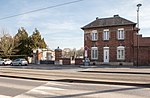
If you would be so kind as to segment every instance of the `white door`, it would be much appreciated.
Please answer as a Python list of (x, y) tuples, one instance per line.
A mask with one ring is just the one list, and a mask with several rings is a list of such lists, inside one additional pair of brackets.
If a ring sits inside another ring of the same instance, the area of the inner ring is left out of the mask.
[(104, 63), (109, 63), (109, 48), (104, 48)]

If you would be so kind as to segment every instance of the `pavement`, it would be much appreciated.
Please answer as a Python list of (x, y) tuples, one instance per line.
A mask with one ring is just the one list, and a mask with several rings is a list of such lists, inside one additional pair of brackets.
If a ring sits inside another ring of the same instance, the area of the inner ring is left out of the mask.
[(2, 68), (12, 68), (27, 69), (32, 69), (47, 70), (63, 70), (78, 72), (76, 71), (83, 72), (98, 73), (123, 73), (138, 74), (149, 74), (150, 72), (150, 66), (125, 66), (127, 65), (122, 66), (116, 65), (117, 66), (113, 65), (91, 65), (87, 66), (81, 65), (59, 65), (43, 64), (30, 64), (27, 66), (0, 66)]
[[(150, 66), (141, 66), (137, 67), (133, 66), (132, 67), (122, 66), (104, 66), (106, 65), (100, 66), (90, 66), (72, 65), (47, 65), (43, 64), (37, 65), (31, 64), (28, 66), (0, 66), (0, 76), (3, 77), (7, 77), (20, 78), (37, 80), (48, 81), (66, 82), (85, 83), (106, 84), (121, 85), (139, 86), (146, 87), (150, 88), (150, 75), (149, 77), (150, 71)], [(136, 79), (140, 78), (142, 78), (137, 76), (140, 76), (145, 77), (143, 80), (139, 79), (137, 82)], [(111, 74), (113, 77), (118, 75), (117, 79), (115, 79), (111, 78)], [(105, 78), (106, 77), (102, 75), (105, 74), (110, 78)], [(128, 79), (127, 80), (128, 76), (130, 76), (132, 77), (131, 79)], [(124, 79), (125, 77), (127, 79), (126, 80)], [(136, 78), (135, 79), (132, 79), (132, 78)], [(124, 76), (126, 75), (127, 77)], [(97, 76), (99, 77), (94, 77)]]
[[(70, 65), (47, 65), (43, 64), (37, 65), (31, 64), (27, 66), (0, 66), (1, 89), (2, 90), (4, 90), (5, 94), (1, 92), (0, 93), (0, 97), (5, 98), (100, 98), (121, 98), (119, 97), (126, 98), (150, 98), (149, 89), (150, 91), (150, 67), (148, 66), (144, 66), (138, 67), (132, 66), (126, 67), (128, 66), (110, 66), (106, 65), (106, 66), (102, 65), (96, 66), (92, 66)], [(44, 84), (38, 83), (39, 84), (33, 83), (35, 85), (40, 85), (36, 87), (30, 85), (32, 84), (27, 82), (31, 81), (33, 80), (39, 80), (33, 82), (45, 82)], [(10, 91), (14, 93), (15, 95), (17, 91), (17, 95), (13, 96), (10, 95)], [(4, 79), (8, 79), (8, 81), (6, 82), (2, 80)], [(27, 88), (28, 91), (24, 92)], [(17, 83), (16, 80), (20, 80)], [(10, 78), (5, 78), (8, 77)], [(21, 84), (24, 83), (26, 84)], [(33, 87), (32, 89), (30, 88)]]
[(145, 65), (141, 66), (135, 66), (121, 65), (87, 65), (89, 66), (81, 65), (60, 65), (46, 64), (30, 64), (27, 66), (0, 66), (1, 67), (9, 67), (16, 68), (14, 67), (18, 68), (22, 68), (33, 69), (43, 69), (47, 70), (56, 69), (68, 69), (83, 68), (97, 68), (95, 69), (102, 68), (129, 68), (133, 69), (131, 68), (136, 69), (150, 69), (150, 66), (143, 66)]

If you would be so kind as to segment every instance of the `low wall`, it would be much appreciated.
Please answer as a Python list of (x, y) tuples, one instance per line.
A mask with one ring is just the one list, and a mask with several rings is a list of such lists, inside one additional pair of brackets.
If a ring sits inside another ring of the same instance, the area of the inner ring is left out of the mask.
[(90, 65), (93, 65), (93, 63), (96, 65), (121, 65), (119, 66), (124, 65), (127, 66), (125, 65), (129, 66), (133, 66), (135, 64), (132, 62), (111, 62), (107, 63), (101, 62), (94, 61), (96, 62), (90, 62)]
[(62, 64), (65, 65), (71, 65), (71, 61), (70, 58), (62, 58)]
[(83, 65), (83, 58), (75, 58), (75, 65)]
[(55, 62), (56, 61), (46, 60), (40, 60), (40, 64), (54, 64)]
[[(69, 58), (62, 58), (58, 61), (55, 61), (55, 65), (71, 65), (71, 59)], [(83, 58), (75, 58), (75, 62), (72, 64), (79, 65), (83, 65)]]

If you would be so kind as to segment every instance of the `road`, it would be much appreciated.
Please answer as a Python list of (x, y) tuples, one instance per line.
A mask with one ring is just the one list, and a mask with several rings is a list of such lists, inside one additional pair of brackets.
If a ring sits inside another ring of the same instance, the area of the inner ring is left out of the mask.
[(0, 77), (0, 98), (122, 98), (150, 98), (150, 92), (149, 94), (150, 89), (148, 88), (139, 87), (133, 86), (126, 86), (112, 85), (100, 84), (82, 83), (78, 83), (62, 82), (46, 81), (30, 80), (24, 79), (8, 78), (4, 77)]
[(22, 79), (8, 78), (4, 77), (6, 78), (2, 77), (0, 77), (0, 98), (6, 98), (4, 97), (8, 98), (6, 97), (10, 98), (8, 97), (12, 98), (10, 97), (16, 97), (21, 94), (27, 92), (27, 91), (43, 84), (47, 82), (42, 81), (38, 81), (28, 80)]
[[(145, 72), (143, 73), (138, 72), (136, 75), (137, 72), (133, 73), (129, 72), (123, 73), (118, 72), (114, 73), (115, 69), (111, 69), (111, 73), (110, 70), (110, 69), (105, 72), (104, 74), (104, 70), (106, 71), (106, 69), (100, 69), (102, 71), (96, 72), (81, 71), (77, 71), (59, 70), (45, 70), (31, 69), (13, 68), (1, 68), (0, 71), (0, 76), (10, 76), (17, 77), (30, 78), (37, 79), (54, 80), (67, 80), (65, 79), (72, 80), (82, 80), (91, 81), (108, 82), (112, 82), (127, 83), (131, 83), (136, 84), (134, 83), (141, 84), (150, 84), (150, 73)], [(123, 69), (122, 72), (123, 70), (125, 71), (127, 69)], [(150, 85), (149, 86), (150, 88)]]
[(47, 70), (41, 68), (42, 69), (28, 69), (30, 67), (34, 67), (32, 66), (28, 66), (28, 68), (26, 67), (1, 67), (0, 70), (0, 98), (108, 98), (142, 98), (150, 98), (150, 69), (146, 68), (139, 69), (131, 68), (77, 68), (79, 67), (71, 69), (73, 68), (65, 67), (62, 71), (61, 67), (52, 69), (51, 68)]

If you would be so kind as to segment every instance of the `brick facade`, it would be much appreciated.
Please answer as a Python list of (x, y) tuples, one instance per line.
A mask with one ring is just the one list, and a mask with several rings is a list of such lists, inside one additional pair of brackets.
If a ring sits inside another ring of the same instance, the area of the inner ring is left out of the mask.
[(83, 58), (75, 58), (75, 65), (83, 65)]
[(55, 48), (55, 61), (57, 61), (61, 60), (62, 56), (62, 51), (63, 50), (59, 49), (59, 46), (56, 50)]
[[(142, 37), (142, 35), (139, 35), (139, 49), (137, 49), (138, 45), (137, 47), (137, 36), (135, 36), (134, 45), (134, 58), (136, 64), (137, 59), (140, 66), (141, 65), (150, 65), (150, 37)], [(138, 50), (138, 54), (137, 53)], [(136, 56), (138, 55), (138, 57)]]
[[(136, 49), (137, 43), (137, 35), (136, 23), (130, 21), (120, 17), (118, 15), (110, 18), (104, 18), (100, 19), (96, 18), (96, 20), (87, 25), (82, 28), (84, 31), (84, 48), (85, 46), (88, 50), (88, 58), (90, 59), (91, 63), (95, 62), (98, 64), (103, 64), (104, 62), (104, 48), (107, 47), (109, 48), (109, 61), (108, 63), (113, 65), (114, 64), (120, 64), (120, 63), (124, 64), (128, 64), (132, 65), (136, 63), (137, 57), (137, 47)], [(139, 52), (139, 57), (144, 57), (138, 59), (141, 65), (142, 64), (149, 64), (150, 62), (150, 42), (150, 38), (144, 38), (141, 36), (139, 36), (139, 43), (140, 47)], [(120, 47), (118, 46), (123, 46), (125, 51), (125, 56), (123, 60), (118, 60), (117, 57), (117, 47)], [(98, 49), (98, 59), (94, 59), (94, 61), (91, 57), (91, 48), (93, 47), (97, 47)], [(124, 39), (122, 40), (118, 40), (118, 36), (117, 33), (119, 28), (123, 28), (124, 30)], [(96, 30), (98, 35), (98, 40), (93, 41), (91, 37), (93, 29), (94, 30)], [(103, 33), (105, 29), (109, 30), (109, 40), (104, 40), (104, 33)], [(145, 52), (142, 52), (143, 51)]]

